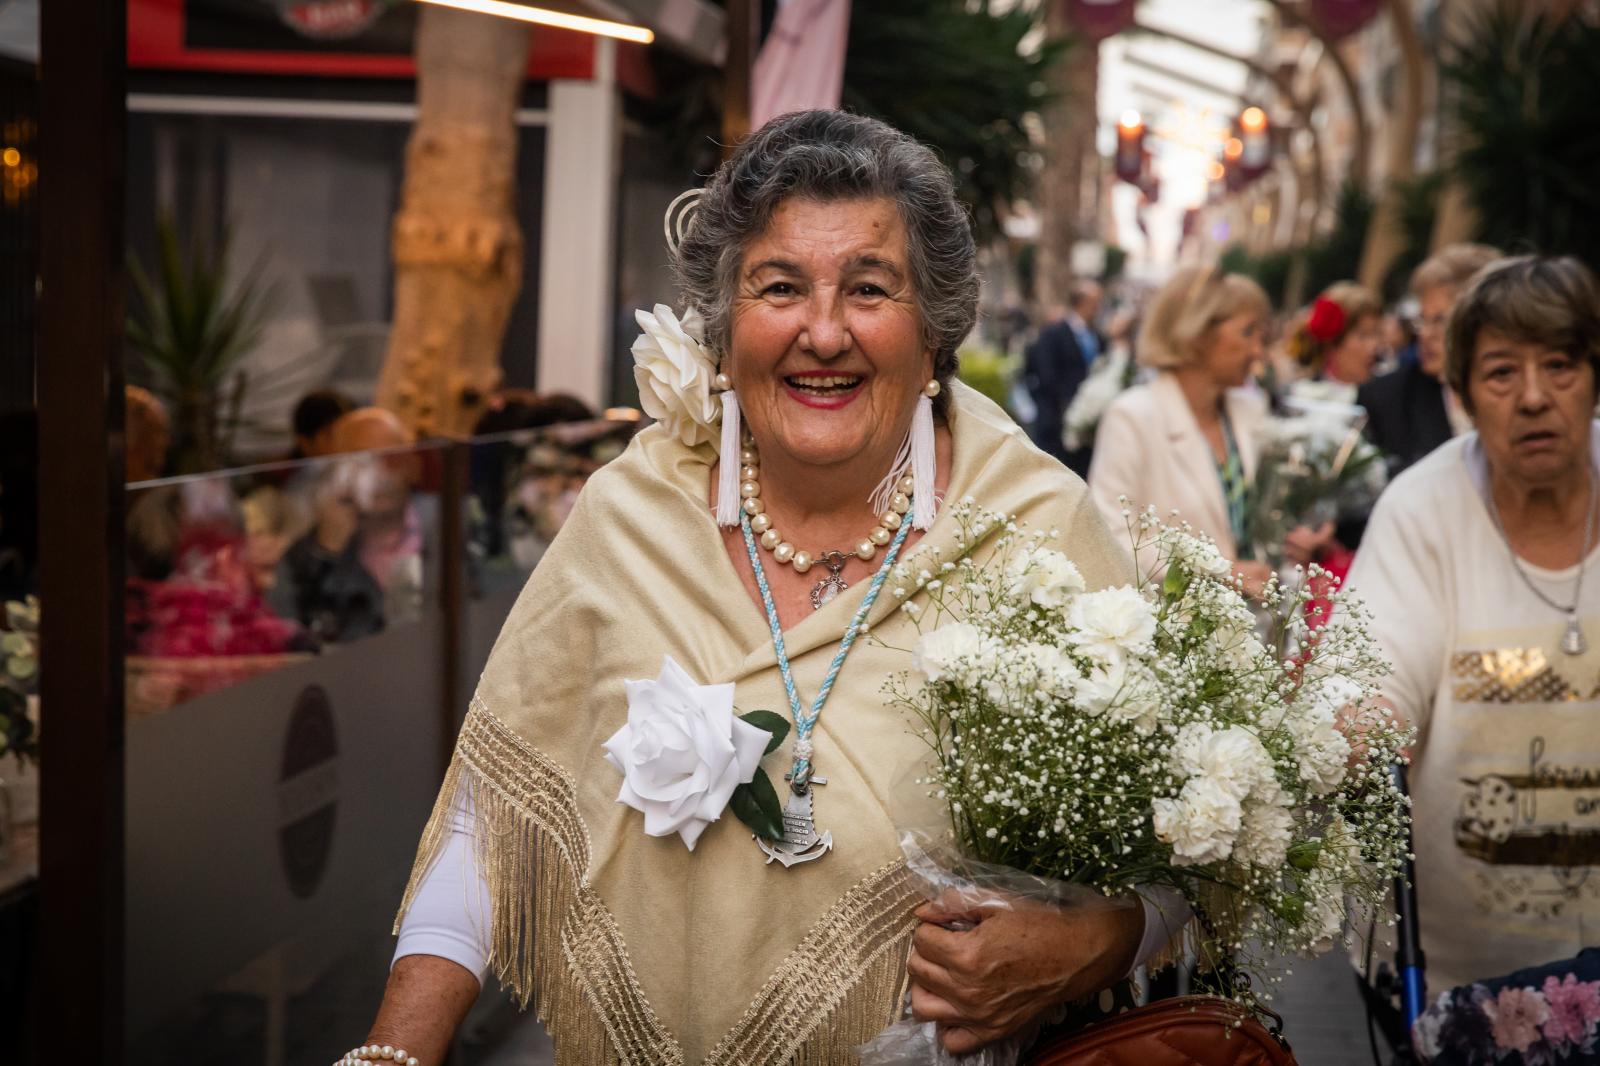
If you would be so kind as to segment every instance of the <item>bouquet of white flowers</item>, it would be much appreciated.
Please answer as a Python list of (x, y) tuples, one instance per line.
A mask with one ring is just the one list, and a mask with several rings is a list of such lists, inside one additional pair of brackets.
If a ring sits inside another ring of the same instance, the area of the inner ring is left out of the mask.
[(1274, 563), (1288, 531), (1299, 525), (1313, 526), (1368, 512), (1387, 483), (1382, 453), (1362, 435), (1367, 413), (1359, 406), (1320, 401), (1292, 393), (1288, 401), (1294, 416), (1269, 420), (1264, 427), (1248, 523), (1250, 540)]
[(890, 679), (889, 696), (920, 723), (933, 757), (923, 784), (948, 813), (950, 837), (963, 858), (1112, 896), (1176, 890), (1195, 911), (1189, 932), (1212, 990), (1252, 1007), (1274, 976), (1266, 961), (1285, 954), (1324, 952), (1341, 933), (1348, 904), (1375, 909), (1404, 862), (1408, 807), (1388, 773), (1410, 736), (1370, 698), (1386, 669), (1367, 631), (1361, 606), (1338, 593), (1332, 622), (1312, 630), (1306, 617), (1309, 594), (1269, 586), (1266, 597), (1280, 623), (1266, 644), (1256, 636), (1256, 617), (1213, 544), (1146, 513), (1132, 519), (1140, 583), (1090, 592), (1071, 560), (1048, 545), (1054, 534), (1031, 532), (967, 499), (954, 506), (963, 554), (949, 559), (930, 547), (896, 567), (894, 592), (922, 635), (911, 650), (916, 671)]

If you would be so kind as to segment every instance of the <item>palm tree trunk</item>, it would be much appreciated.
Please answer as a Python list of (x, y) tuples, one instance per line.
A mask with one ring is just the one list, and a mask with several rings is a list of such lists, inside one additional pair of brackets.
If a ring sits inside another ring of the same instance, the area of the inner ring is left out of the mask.
[(392, 239), (396, 274), (394, 319), (377, 395), (379, 404), (393, 411), (420, 436), (469, 434), (500, 379), (500, 355), (506, 324), (520, 288), (524, 245), (513, 207), (516, 136), (514, 114), (527, 63), (528, 35), (525, 26), (502, 19), (425, 5), (417, 29), (418, 117), (408, 145), (402, 203), (393, 224)]
[[(1046, 319), (1063, 309), (1073, 277), (1071, 258), (1073, 245), (1085, 236), (1083, 194), (1085, 161), (1093, 158), (1097, 121), (1098, 44), (1081, 38), (1074, 39), (1068, 52), (1048, 68), (1047, 79), (1056, 98), (1041, 116), (1044, 124), (1044, 164), (1040, 175), (1041, 225), (1037, 254), (1036, 301)], [(1053, 37), (1071, 33), (1065, 4), (1054, 3), (1047, 10), (1047, 30)]]

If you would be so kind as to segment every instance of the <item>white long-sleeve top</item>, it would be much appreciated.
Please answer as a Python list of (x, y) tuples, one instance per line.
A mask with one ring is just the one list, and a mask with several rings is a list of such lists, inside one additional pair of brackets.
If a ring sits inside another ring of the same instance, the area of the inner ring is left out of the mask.
[[(450, 832), (436, 861), (422, 880), (401, 925), (393, 962), (410, 955), (433, 955), (456, 963), (476, 976), (481, 985), (488, 964), (491, 903), (488, 885), (475, 858), (475, 814), (465, 797), (457, 805)], [(1135, 969), (1169, 943), (1186, 924), (1192, 912), (1180, 895), (1164, 887), (1141, 891), (1145, 922), (1141, 943), (1135, 959)]]

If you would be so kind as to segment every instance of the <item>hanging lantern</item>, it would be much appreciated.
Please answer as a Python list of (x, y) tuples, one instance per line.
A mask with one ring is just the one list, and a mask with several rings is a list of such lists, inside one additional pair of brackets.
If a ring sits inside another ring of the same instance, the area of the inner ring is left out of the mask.
[(1145, 172), (1145, 159), (1146, 153), (1144, 148), (1145, 126), (1141, 115), (1136, 111), (1129, 110), (1123, 113), (1118, 123), (1116, 131), (1117, 136), (1114, 168), (1117, 179), (1139, 186)]
[(1238, 165), (1248, 178), (1254, 179), (1267, 172), (1272, 165), (1272, 145), (1270, 124), (1264, 109), (1252, 106), (1245, 109), (1239, 117), (1237, 136), (1240, 146)]

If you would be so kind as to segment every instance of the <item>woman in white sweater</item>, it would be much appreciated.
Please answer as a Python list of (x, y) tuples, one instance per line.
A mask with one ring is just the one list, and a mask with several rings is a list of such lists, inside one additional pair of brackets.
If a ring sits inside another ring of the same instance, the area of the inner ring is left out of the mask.
[(1257, 390), (1245, 388), (1253, 365), (1261, 359), (1270, 301), (1253, 280), (1212, 267), (1190, 267), (1177, 272), (1157, 295), (1137, 342), (1139, 364), (1159, 371), (1152, 382), (1125, 391), (1108, 409), (1099, 423), (1088, 481), (1096, 503), (1115, 530), (1125, 527), (1124, 506), (1137, 510), (1153, 504), (1162, 515), (1174, 510), (1197, 530), (1210, 536), (1229, 559), (1234, 560), (1249, 592), (1257, 591), (1271, 573), (1267, 563), (1242, 558), (1247, 495), (1255, 469), (1259, 429), (1267, 414), (1267, 401)]

